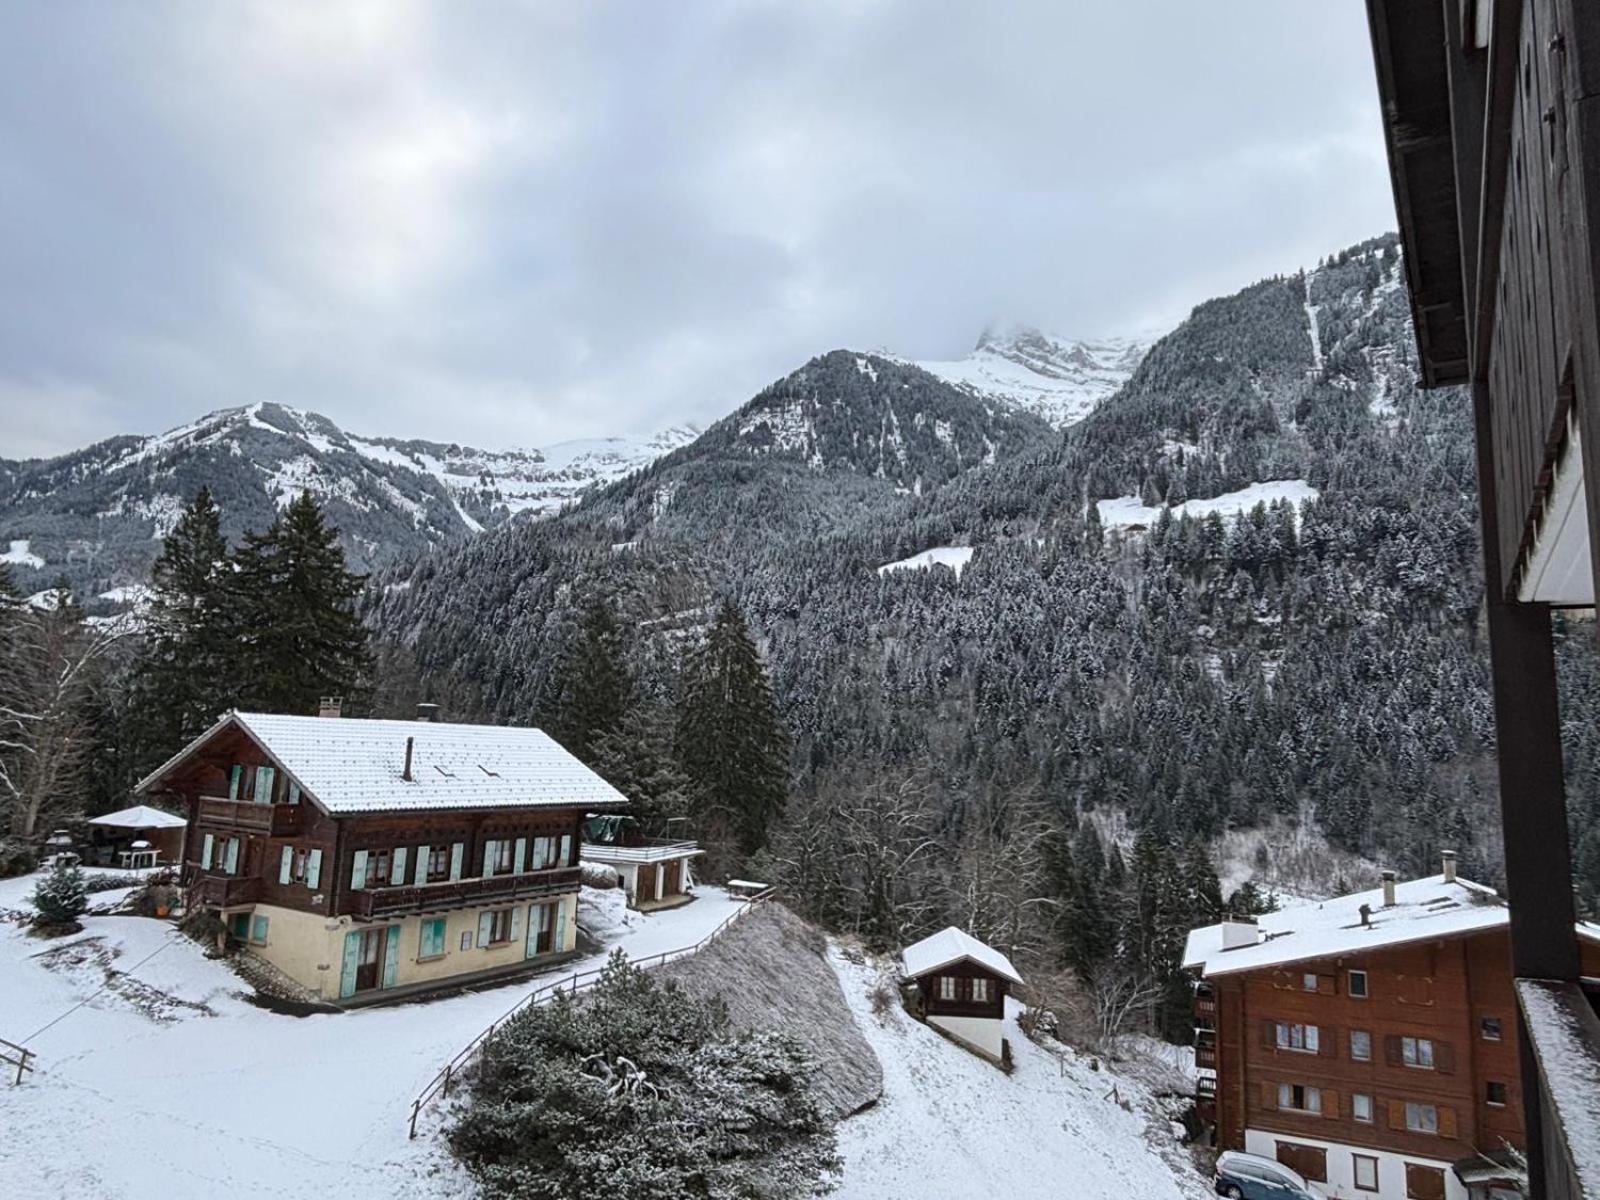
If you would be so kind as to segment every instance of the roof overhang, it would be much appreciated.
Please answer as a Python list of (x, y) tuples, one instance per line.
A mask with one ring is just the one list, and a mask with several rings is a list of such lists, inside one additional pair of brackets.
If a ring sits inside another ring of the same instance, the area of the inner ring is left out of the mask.
[(1399, 227), (1405, 249), (1404, 259), (1424, 387), (1464, 384), (1470, 377), (1468, 314), (1457, 187), (1448, 58), (1451, 48), (1442, 4), (1410, 0), (1367, 0), (1383, 127)]
[(968, 963), (1000, 978), (1006, 979), (1021, 986), (1024, 981), (1014, 971), (1008, 972), (992, 964), (984, 962), (970, 955), (960, 954), (913, 972), (906, 970), (904, 977), (908, 979), (920, 979), (959, 963)]

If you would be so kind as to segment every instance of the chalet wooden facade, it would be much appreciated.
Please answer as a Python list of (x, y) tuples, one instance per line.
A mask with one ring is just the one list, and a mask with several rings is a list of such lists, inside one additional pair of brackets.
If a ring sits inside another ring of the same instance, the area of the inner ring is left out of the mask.
[(903, 978), (913, 993), (914, 1012), (930, 1025), (995, 1062), (1008, 1065), (1010, 1061), (1009, 1047), (1003, 1035), (1005, 997), (1013, 986), (1021, 986), (1023, 980), (1007, 958), (998, 951), (952, 926), (907, 947), (902, 954)]
[(1591, 0), (1367, 0), (1376, 71), (1424, 384), (1469, 386), (1475, 422), (1487, 621), (1492, 663), (1506, 874), (1511, 902), (1510, 945), (1523, 1047), (1522, 1092), (1533, 1195), (1600, 1200), (1600, 1147), (1584, 1132), (1600, 1103), (1600, 1067), (1600, 988), (1582, 983), (1580, 947), (1575, 939), (1557, 685), (1551, 634), (1551, 609), (1594, 606), (1600, 565), (1592, 549), (1600, 538), (1600, 7)]
[[(1201, 1090), (1203, 1114), (1213, 1119), (1217, 1145), (1275, 1158), (1336, 1195), (1390, 1200), (1481, 1200), (1515, 1194), (1521, 1177), (1506, 1155), (1526, 1145), (1515, 988), (1509, 960), (1509, 911), (1494, 893), (1447, 871), (1441, 875), (1326, 902), (1294, 906), (1250, 922), (1231, 921), (1194, 931), (1186, 949), (1186, 965), (1201, 975), (1196, 994), (1196, 1065), (1211, 1075)], [(1600, 972), (1600, 928), (1580, 930), (1586, 967)]]
[(359, 1003), (538, 968), (574, 951), (581, 823), (590, 811), (624, 808), (624, 798), (538, 730), (396, 721), (375, 721), (231, 713), (137, 786), (137, 792), (183, 803), (189, 815), (184, 872), (190, 907), (215, 911), (232, 936), (318, 998), (329, 1002)]

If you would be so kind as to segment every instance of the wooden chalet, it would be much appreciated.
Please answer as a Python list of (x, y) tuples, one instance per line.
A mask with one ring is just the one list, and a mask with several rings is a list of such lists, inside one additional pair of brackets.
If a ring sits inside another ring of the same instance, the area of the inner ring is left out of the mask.
[(902, 953), (903, 978), (914, 993), (915, 1012), (928, 1024), (997, 1063), (1010, 1064), (1009, 1045), (1003, 1035), (1004, 999), (1012, 986), (1022, 986), (1022, 979), (1005, 955), (954, 926), (949, 927), (907, 947)]
[(1367, 0), (1379, 92), (1424, 384), (1469, 387), (1475, 422), (1488, 632), (1492, 664), (1513, 969), (1522, 1039), (1521, 1090), (1532, 1195), (1600, 1200), (1600, 1137), (1587, 1134), (1600, 1101), (1600, 1024), (1593, 985), (1584, 986), (1574, 916), (1551, 610), (1595, 605), (1598, 564), (1591, 549), (1600, 530), (1600, 6), (1589, 0)]
[[(1508, 951), (1512, 914), (1493, 890), (1456, 876), (1451, 855), (1440, 875), (1399, 884), (1388, 874), (1380, 889), (1327, 901), (1298, 904), (1249, 921), (1232, 920), (1193, 931), (1186, 944), (1185, 967), (1198, 973), (1196, 1053), (1202, 1115), (1213, 1123), (1217, 1145), (1277, 1159), (1338, 1196), (1371, 1196), (1378, 1200), (1499, 1200), (1520, 1195), (1523, 1175), (1514, 1158), (1526, 1145), (1516, 996)], [(1600, 927), (1579, 926), (1584, 966), (1600, 973)]]
[(624, 810), (626, 798), (537, 729), (231, 712), (138, 785), (135, 792), (183, 804), (189, 816), (183, 875), (191, 907), (217, 912), (231, 936), (322, 1001), (357, 1003), (536, 969), (575, 951), (581, 825), (586, 813)]

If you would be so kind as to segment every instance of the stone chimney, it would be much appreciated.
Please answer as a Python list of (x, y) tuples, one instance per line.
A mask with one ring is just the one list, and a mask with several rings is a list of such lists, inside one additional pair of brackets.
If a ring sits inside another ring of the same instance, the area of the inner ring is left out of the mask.
[(1444, 882), (1453, 884), (1457, 879), (1457, 853), (1453, 850), (1443, 850), (1442, 855), (1442, 871)]
[(1396, 882), (1397, 876), (1395, 870), (1387, 869), (1381, 872), (1384, 907), (1393, 907), (1397, 904), (1396, 891)]
[(417, 703), (416, 720), (420, 722), (435, 723), (439, 720), (440, 712), (440, 704), (428, 702)]
[(324, 696), (319, 699), (318, 718), (338, 718), (342, 716), (342, 696)]
[(1259, 932), (1256, 919), (1252, 917), (1229, 916), (1222, 921), (1222, 949), (1226, 951), (1256, 945), (1259, 941)]

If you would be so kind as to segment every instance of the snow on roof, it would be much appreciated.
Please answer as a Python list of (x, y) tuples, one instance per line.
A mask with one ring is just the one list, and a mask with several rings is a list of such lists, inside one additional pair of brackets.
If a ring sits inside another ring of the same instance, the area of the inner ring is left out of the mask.
[(1019, 985), (1024, 982), (1005, 955), (952, 925), (906, 948), (902, 953), (902, 961), (907, 978), (918, 978), (958, 961), (970, 960)]
[[(1344, 956), (1373, 948), (1474, 933), (1506, 926), (1510, 917), (1504, 901), (1491, 888), (1460, 877), (1448, 882), (1442, 874), (1396, 884), (1396, 905), (1385, 908), (1382, 888), (1325, 900), (1297, 904), (1257, 917), (1259, 941), (1224, 950), (1221, 923), (1193, 930), (1187, 938), (1183, 966), (1212, 976), (1305, 960)], [(1579, 924), (1579, 933), (1600, 939), (1600, 929)], [(1364, 904), (1370, 908), (1370, 923), (1363, 925), (1360, 910)]]
[[(136, 787), (139, 793), (158, 781), (231, 721), (257, 741), (302, 789), (331, 814), (440, 809), (554, 807), (614, 808), (628, 804), (627, 798), (542, 731), (533, 728), (394, 720), (313, 717), (233, 712)], [(413, 739), (411, 780), (403, 779), (407, 739)]]
[(88, 823), (92, 825), (132, 829), (177, 828), (187, 824), (185, 819), (149, 806), (139, 805), (91, 819)]

